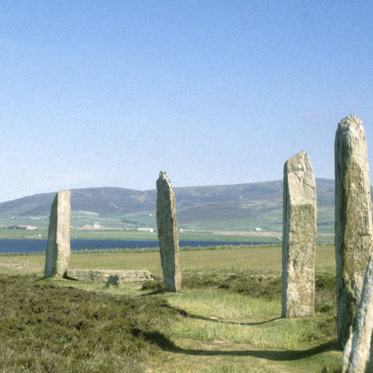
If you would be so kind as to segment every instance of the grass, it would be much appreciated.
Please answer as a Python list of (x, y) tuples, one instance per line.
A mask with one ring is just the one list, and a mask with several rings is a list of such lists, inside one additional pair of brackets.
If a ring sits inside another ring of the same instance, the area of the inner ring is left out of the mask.
[(0, 372), (105, 372), (109, 370), (113, 372), (272, 372), (340, 372), (342, 353), (336, 342), (334, 252), (333, 246), (318, 246), (317, 251), (316, 282), (316, 314), (314, 318), (298, 319), (281, 319), (281, 252), (280, 246), (248, 247), (196, 248), (184, 249), (181, 254), (183, 289), (181, 293), (163, 293), (159, 254), (157, 250), (118, 250), (72, 253), (70, 267), (100, 269), (149, 269), (157, 280), (145, 284), (129, 283), (122, 287), (106, 287), (102, 284), (91, 284), (74, 281), (49, 279), (40, 281), (44, 265), (44, 254), (19, 255), (0, 255), (0, 352)]
[[(200, 241), (247, 242), (269, 242), (279, 244), (278, 238), (283, 234), (280, 232), (272, 236), (267, 236), (265, 231), (276, 232), (278, 228), (269, 227), (261, 234), (251, 234), (247, 226), (237, 226), (235, 231), (223, 233), (211, 231), (179, 232), (179, 239), (189, 241), (191, 240)], [(110, 229), (106, 230), (95, 229), (87, 230), (78, 230), (77, 226), (71, 230), (71, 239), (98, 239), (133, 240), (158, 240), (157, 232), (145, 232), (133, 230)], [(0, 239), (47, 239), (48, 235), (48, 228), (37, 223), (39, 228), (33, 231), (31, 230), (21, 230), (0, 228)], [(332, 243), (334, 239), (334, 235), (320, 235), (317, 239), (318, 244), (328, 244)], [(33, 224), (29, 222), (26, 221), (26, 224)]]
[(116, 297), (112, 295), (79, 290), (72, 287), (55, 286), (51, 283), (36, 282), (35, 278), (15, 276), (0, 277), (1, 296), (0, 317), (1, 349), (0, 364), (2, 372), (18, 372), (22, 371), (37, 372), (98, 372), (113, 371), (138, 372), (142, 371), (136, 362), (139, 359), (149, 359), (159, 351), (154, 345), (136, 336), (136, 330), (140, 327), (152, 332), (161, 326), (167, 326), (168, 321), (175, 312), (162, 306), (164, 300), (156, 298), (148, 298), (138, 299), (126, 296)]
[[(219, 231), (250, 231), (255, 228), (259, 227), (266, 231), (272, 231), (281, 234), (282, 230), (282, 204), (278, 203), (277, 208), (265, 211), (261, 209), (257, 210), (252, 208), (246, 211), (244, 215), (238, 217), (234, 211), (223, 210), (219, 208), (216, 210), (216, 214), (211, 213), (213, 206), (209, 206), (210, 216), (203, 216), (197, 214), (188, 218), (184, 213), (178, 210), (177, 215), (179, 228), (188, 229)], [(108, 227), (133, 229), (134, 228), (143, 227), (156, 228), (156, 213), (150, 214), (141, 212), (118, 215), (111, 215), (94, 213), (85, 211), (75, 211), (73, 208), (71, 219), (71, 223), (75, 228), (94, 224), (94, 222), (99, 222), (101, 226)], [(32, 225), (47, 228), (49, 223), (49, 210), (46, 215), (28, 216), (19, 216), (15, 219), (6, 214), (0, 214), (0, 225)], [(325, 207), (319, 206), (318, 213), (318, 231), (321, 233), (332, 233), (334, 230), (334, 210), (329, 207)]]
[[(105, 239), (128, 240), (158, 240), (157, 232), (146, 232), (131, 230), (122, 230), (118, 229), (114, 230), (92, 230), (82, 230), (72, 229), (71, 234), (71, 239)], [(218, 234), (211, 232), (179, 232), (179, 240), (223, 241), (242, 242), (278, 242), (275, 237), (246, 236), (234, 234)], [(0, 238), (19, 239), (47, 239), (48, 233), (47, 227), (40, 227), (36, 230), (21, 230), (0, 228)]]

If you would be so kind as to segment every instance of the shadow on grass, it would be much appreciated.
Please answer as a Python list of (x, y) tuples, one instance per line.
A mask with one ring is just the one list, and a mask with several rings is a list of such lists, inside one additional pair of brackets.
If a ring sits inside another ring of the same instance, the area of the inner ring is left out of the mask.
[(177, 346), (170, 340), (161, 333), (157, 332), (148, 333), (136, 329), (136, 331), (132, 333), (137, 336), (140, 335), (147, 341), (155, 344), (162, 349), (175, 353), (197, 356), (248, 356), (275, 361), (288, 361), (304, 359), (318, 354), (330, 351), (343, 351), (338, 341), (334, 341), (322, 344), (306, 350), (288, 350), (284, 351), (268, 350), (244, 350), (222, 351), (216, 351), (195, 349), (184, 349)]
[(163, 289), (158, 289), (160, 290), (155, 290), (149, 293), (145, 294), (139, 295), (139, 297), (144, 297), (156, 295), (163, 294), (167, 293), (167, 291)]
[(246, 326), (250, 326), (266, 324), (277, 320), (281, 319), (281, 317), (279, 317), (264, 321), (260, 322), (245, 323), (245, 322), (224, 321), (217, 318), (213, 318), (191, 314), (186, 311), (176, 307), (172, 306), (169, 304), (164, 304), (166, 305), (162, 305), (162, 307), (168, 308), (173, 310), (180, 314), (181, 316), (199, 320), (207, 321), (224, 324), (239, 325)]

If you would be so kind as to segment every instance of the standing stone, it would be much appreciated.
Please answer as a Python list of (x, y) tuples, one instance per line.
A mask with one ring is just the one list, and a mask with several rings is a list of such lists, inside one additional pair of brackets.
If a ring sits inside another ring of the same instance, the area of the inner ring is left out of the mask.
[(344, 346), (348, 339), (353, 321), (361, 296), (364, 276), (372, 246), (372, 226), (369, 169), (367, 155), (367, 146), (365, 136), (365, 132), (362, 121), (357, 116), (348, 116), (340, 122), (336, 133), (335, 146), (335, 240), (336, 274), (337, 312), (337, 329), (339, 342)]
[(283, 226), (282, 268), (282, 317), (310, 317), (314, 315), (315, 284), (315, 270), (317, 203), (316, 186), (312, 165), (306, 152), (302, 151), (286, 161), (284, 168)]
[(50, 277), (63, 277), (67, 269), (70, 256), (70, 219), (71, 213), (70, 202), (71, 192), (63, 190), (58, 192), (52, 204), (50, 218), (48, 234), (48, 239), (44, 275), (45, 278)]
[(160, 248), (161, 262), (164, 278), (164, 284), (165, 290), (170, 291), (177, 292), (181, 291), (181, 278), (179, 262), (180, 257), (178, 236), (177, 229), (177, 224), (175, 212), (176, 207), (175, 203), (175, 199), (170, 180), (168, 180), (166, 173), (161, 171), (156, 184), (157, 186), (157, 220), (158, 236)]
[(359, 373), (372, 372), (373, 370), (372, 338), (373, 322), (373, 258), (371, 253), (364, 279), (364, 283), (360, 302), (357, 310), (352, 332), (345, 346), (344, 351), (343, 358), (342, 373)]

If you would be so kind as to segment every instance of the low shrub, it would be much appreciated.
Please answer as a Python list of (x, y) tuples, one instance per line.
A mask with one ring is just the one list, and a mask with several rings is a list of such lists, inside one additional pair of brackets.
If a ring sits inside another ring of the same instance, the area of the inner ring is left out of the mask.
[[(164, 306), (168, 302), (160, 297), (140, 297), (116, 296), (108, 294), (89, 292), (71, 287), (55, 286), (53, 282), (37, 281), (35, 277), (17, 276), (0, 276), (0, 283), (0, 356), (0, 370), (4, 372), (17, 372), (21, 371), (38, 372), (102, 372), (106, 371), (117, 372), (141, 372), (141, 368), (136, 361), (141, 360), (145, 361), (149, 358), (156, 355), (159, 350), (158, 345), (145, 336), (166, 328), (171, 321), (181, 317), (176, 311)], [(133, 330), (142, 330), (137, 335)]]

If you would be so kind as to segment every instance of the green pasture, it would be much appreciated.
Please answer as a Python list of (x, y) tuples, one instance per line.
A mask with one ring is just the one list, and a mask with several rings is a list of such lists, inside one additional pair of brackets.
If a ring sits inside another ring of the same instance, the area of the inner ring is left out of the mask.
[[(71, 239), (105, 239), (128, 240), (158, 240), (157, 232), (147, 232), (131, 230), (83, 230), (73, 229), (71, 231)], [(179, 240), (191, 240), (214, 241), (250, 242), (278, 242), (277, 237), (255, 236), (246, 236), (234, 234), (216, 234), (212, 232), (179, 232)], [(47, 239), (48, 235), (48, 229), (46, 227), (36, 230), (21, 230), (0, 228), (0, 238), (19, 239)]]
[(0, 346), (0, 370), (6, 372), (145, 372), (290, 372), (340, 372), (342, 353), (336, 341), (335, 277), (334, 248), (330, 246), (318, 246), (316, 265), (316, 317), (301, 319), (281, 319), (281, 246), (260, 246), (186, 248), (181, 251), (183, 290), (180, 294), (163, 292), (159, 250), (102, 250), (72, 253), (69, 267), (92, 269), (146, 269), (153, 273), (155, 281), (144, 283), (127, 283), (121, 287), (106, 287), (102, 284), (92, 284), (69, 280), (46, 279), (41, 281), (44, 265), (44, 254), (14, 255), (0, 255), (0, 280), (1, 292), (0, 313), (2, 320)]
[[(157, 232), (128, 231), (122, 230), (112, 230), (108, 231), (102, 230), (91, 230), (87, 231), (79, 230), (73, 230), (71, 233), (71, 238), (94, 239), (112, 239), (135, 240), (158, 240)], [(229, 235), (225, 234), (217, 234), (210, 232), (179, 232), (179, 239), (182, 240), (221, 241), (244, 242), (279, 242), (275, 237), (267, 237), (263, 236), (259, 237), (253, 236), (245, 236), (234, 234)]]
[[(232, 273), (240, 273), (249, 275), (281, 275), (281, 245), (243, 246), (232, 246), (187, 248), (181, 249), (181, 264), (183, 274), (187, 276), (201, 275), (210, 276), (216, 274), (226, 275)], [(99, 250), (72, 252), (69, 267), (85, 269), (108, 269), (123, 270), (146, 269), (158, 277), (162, 275), (159, 251), (158, 249), (115, 249), (111, 250)], [(8, 271), (7, 266), (12, 264), (21, 266), (27, 274), (42, 276), (45, 257), (44, 252), (34, 254), (0, 254), (0, 273), (13, 274), (13, 270)], [(335, 270), (334, 255), (334, 248), (329, 245), (321, 245), (317, 247), (316, 268), (316, 273), (333, 275)]]
[[(199, 215), (186, 218), (182, 212), (177, 213), (178, 221), (178, 227), (185, 230), (196, 230), (192, 234), (201, 234), (201, 231), (228, 231), (249, 232), (258, 227), (264, 230), (262, 232), (277, 232), (280, 236), (282, 233), (282, 208), (276, 210), (265, 211), (265, 209), (240, 218), (229, 215), (222, 216), (220, 210), (210, 214), (208, 218)], [(86, 226), (91, 226), (96, 222), (102, 227), (108, 227), (117, 229), (119, 231), (109, 231), (110, 238), (123, 237), (119, 229), (128, 230), (134, 230), (138, 228), (156, 228), (156, 214), (152, 213), (138, 212), (119, 215), (101, 215), (97, 213), (82, 211), (72, 211), (71, 219), (72, 231), (76, 238), (88, 238), (92, 235), (96, 235), (98, 233), (88, 231), (80, 232), (76, 229)], [(42, 234), (47, 229), (49, 222), (49, 215), (27, 216), (20, 216), (14, 217), (4, 214), (0, 216), (0, 225), (4, 226), (9, 225), (30, 225), (38, 227)], [(332, 234), (334, 231), (334, 209), (319, 207), (318, 214), (318, 232), (322, 234)], [(17, 231), (19, 235), (29, 235), (29, 232), (23, 232)], [(0, 231), (0, 238), (5, 234), (12, 234)], [(106, 236), (106, 232), (101, 234)]]

